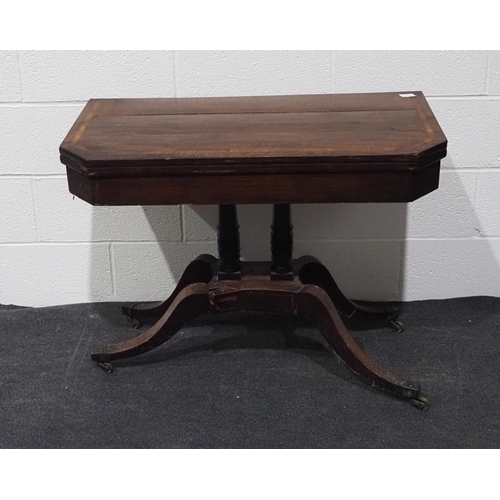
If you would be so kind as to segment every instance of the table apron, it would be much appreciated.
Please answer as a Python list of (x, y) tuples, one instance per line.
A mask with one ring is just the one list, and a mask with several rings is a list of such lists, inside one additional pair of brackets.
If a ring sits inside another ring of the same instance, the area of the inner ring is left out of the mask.
[(440, 164), (438, 161), (423, 168), (411, 171), (393, 172), (352, 172), (301, 174), (233, 175), (193, 175), (154, 177), (116, 178), (93, 178), (82, 174), (68, 167), (67, 174), (70, 192), (93, 205), (149, 205), (206, 204), (255, 204), (278, 203), (329, 203), (348, 202), (352, 203), (373, 202), (410, 202), (438, 188)]

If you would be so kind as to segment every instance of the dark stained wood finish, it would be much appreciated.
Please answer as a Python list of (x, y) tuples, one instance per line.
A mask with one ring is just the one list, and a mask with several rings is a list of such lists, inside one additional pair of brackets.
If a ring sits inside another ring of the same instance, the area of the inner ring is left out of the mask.
[(307, 284), (316, 285), (325, 291), (328, 295), (331, 301), (340, 315), (347, 319), (367, 319), (376, 315), (380, 315), (388, 320), (396, 320), (399, 313), (398, 307), (388, 305), (382, 306), (368, 306), (359, 304), (348, 299), (342, 292), (334, 279), (328, 270), (319, 260), (312, 256), (303, 256), (294, 262), (295, 272), (302, 283)]
[(66, 169), (70, 192), (93, 205), (113, 205), (228, 204), (303, 203), (370, 202), (410, 202), (438, 188), (440, 166), (437, 162), (423, 169), (404, 173), (390, 172), (361, 172), (356, 173), (342, 172), (335, 174), (299, 174), (291, 173), (287, 175), (197, 175), (150, 178), (120, 178), (92, 179), (72, 169)]
[[(426, 409), (427, 403), (417, 384), (400, 379), (373, 363), (352, 339), (338, 313), (347, 318), (384, 315), (393, 321), (397, 316), (396, 309), (368, 307), (353, 303), (344, 296), (326, 268), (311, 256), (292, 261), (293, 238), (289, 203), (380, 202), (410, 202), (436, 189), (439, 183), (440, 160), (446, 155), (447, 142), (422, 92), (413, 92), (411, 98), (398, 93), (183, 99), (106, 99), (89, 101), (60, 147), (61, 160), (66, 166), (70, 192), (94, 205), (218, 204), (220, 208), (219, 231), (219, 259), (204, 254), (189, 265), (171, 296), (164, 302), (152, 305), (138, 304), (123, 311), (134, 321), (158, 320), (151, 328), (134, 339), (93, 351), (92, 358), (109, 370), (109, 361), (136, 356), (161, 345), (189, 321), (207, 312), (255, 311), (308, 316), (343, 361), (371, 384)], [(235, 204), (270, 203), (275, 205), (271, 248), (272, 262), (240, 262), (238, 225)]]
[(184, 288), (194, 283), (207, 283), (211, 281), (216, 271), (217, 258), (207, 254), (202, 254), (192, 261), (186, 268), (178, 282), (176, 287), (168, 299), (162, 302), (154, 303), (138, 303), (131, 307), (122, 307), (122, 312), (132, 320), (138, 320), (140, 324), (152, 324), (158, 320), (168, 309), (177, 296), (181, 293)]
[(227, 280), (229, 274), (234, 279), (239, 279), (239, 275), (235, 274), (240, 271), (240, 249), (239, 226), (237, 220), (237, 211), (235, 205), (220, 205), (219, 208), (218, 241), (219, 263), (219, 276), (225, 276)]
[(142, 354), (155, 348), (162, 344), (170, 338), (187, 323), (210, 310), (208, 287), (207, 283), (196, 283), (185, 286), (178, 294), (171, 303), (167, 310), (156, 324), (136, 338), (117, 344), (111, 344), (104, 347), (104, 349), (95, 349), (91, 355), (92, 359), (96, 361), (103, 362), (131, 357)]
[(70, 191), (93, 205), (283, 203), (412, 201), (438, 187), (440, 159), (446, 155), (447, 142), (423, 94), (415, 91), (415, 97), (401, 97), (399, 93), (352, 94), (182, 99), (106, 99), (89, 101), (60, 147), (61, 160), (67, 167)]
[(292, 267), (293, 243), (293, 227), (291, 223), (290, 205), (286, 204), (275, 204), (273, 208), (273, 221), (271, 229), (271, 278), (283, 277), (285, 275), (291, 275)]
[[(132, 357), (146, 352), (160, 345), (170, 338), (184, 325), (202, 314), (210, 312), (214, 314), (241, 311), (299, 315), (308, 317), (343, 361), (357, 374), (374, 386), (384, 390), (402, 399), (415, 400), (420, 399), (420, 388), (417, 384), (406, 381), (375, 364), (360, 348), (346, 329), (326, 291), (315, 285), (303, 283), (300, 279), (302, 263), (297, 262), (295, 266), (297, 271), (292, 281), (271, 281), (270, 276), (270, 265), (265, 262), (243, 262), (241, 268), (241, 281), (225, 280), (215, 277), (208, 283), (196, 283), (187, 285), (184, 290), (177, 294), (159, 321), (152, 327), (137, 337), (121, 343), (109, 345), (92, 351), (92, 359), (99, 362), (107, 362)], [(302, 265), (310, 265), (305, 260)]]

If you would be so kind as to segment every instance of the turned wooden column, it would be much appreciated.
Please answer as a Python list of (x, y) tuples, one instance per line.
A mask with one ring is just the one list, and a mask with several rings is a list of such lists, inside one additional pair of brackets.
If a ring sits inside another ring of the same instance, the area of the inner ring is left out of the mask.
[(290, 204), (275, 204), (273, 211), (273, 220), (271, 228), (271, 279), (293, 279), (292, 270), (293, 236), (290, 211)]
[(219, 205), (219, 223), (217, 227), (218, 231), (219, 272), (219, 276), (225, 279), (240, 279), (239, 273), (241, 268), (240, 255), (239, 226), (237, 220), (236, 205)]

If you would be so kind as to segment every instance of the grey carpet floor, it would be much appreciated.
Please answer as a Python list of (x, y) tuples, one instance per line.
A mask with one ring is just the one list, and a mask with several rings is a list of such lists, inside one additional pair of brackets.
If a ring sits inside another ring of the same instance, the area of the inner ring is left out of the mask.
[(475, 297), (449, 300), (403, 303), (401, 316), (406, 331), (398, 334), (378, 324), (352, 324), (353, 335), (362, 348), (380, 365), (405, 378), (420, 382), (430, 402), (429, 411), (423, 412), (407, 403), (370, 388), (338, 361), (317, 330), (305, 321), (286, 317), (243, 314), (200, 318), (158, 349), (131, 360), (116, 362), (113, 374), (106, 374), (89, 359), (90, 346), (125, 340), (137, 334), (120, 313), (120, 304), (84, 304), (34, 309), (0, 305), (0, 448), (500, 448), (500, 298)]

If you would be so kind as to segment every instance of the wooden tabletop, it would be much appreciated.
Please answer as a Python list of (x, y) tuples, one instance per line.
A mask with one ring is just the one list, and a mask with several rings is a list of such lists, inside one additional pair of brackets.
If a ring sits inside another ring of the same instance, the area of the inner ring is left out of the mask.
[[(272, 180), (284, 183), (284, 176), (326, 176), (332, 181), (332, 175), (390, 173), (409, 176), (430, 166), (439, 167), (439, 160), (446, 155), (447, 140), (421, 91), (387, 93), (246, 97), (162, 99), (93, 99), (89, 101), (60, 146), (61, 161), (68, 167), (68, 176), (76, 177), (72, 172), (96, 182), (100, 179), (114, 180), (117, 187), (120, 180), (142, 179), (160, 178), (182, 183), (182, 176), (193, 179), (216, 177), (225, 182), (227, 190), (239, 190), (241, 179), (253, 176), (279, 176)], [(152, 196), (150, 202), (167, 203), (223, 203), (218, 194), (193, 198), (193, 193), (175, 193)], [(146, 195), (134, 197), (87, 199), (90, 203), (131, 204), (146, 200)], [(234, 203), (274, 202), (274, 187), (268, 186), (269, 196), (233, 196)], [(325, 192), (316, 198), (309, 193), (302, 202), (346, 201), (332, 192), (329, 197)], [(418, 194), (400, 177), (406, 191), (404, 202)], [(400, 201), (380, 199), (364, 194), (359, 201)], [(289, 202), (298, 202), (299, 194), (288, 193)]]

